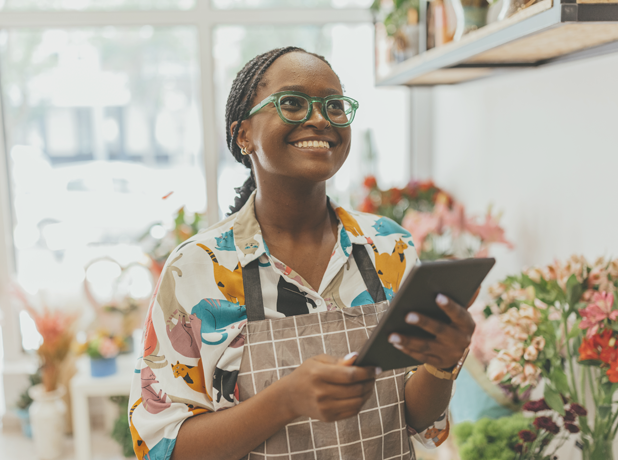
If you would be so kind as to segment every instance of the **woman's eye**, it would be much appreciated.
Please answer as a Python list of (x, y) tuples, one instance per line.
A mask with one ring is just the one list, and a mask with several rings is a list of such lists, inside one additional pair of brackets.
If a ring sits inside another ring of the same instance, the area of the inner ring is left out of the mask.
[(343, 109), (343, 105), (341, 101), (329, 101), (327, 108), (329, 110), (341, 110)]
[(289, 108), (297, 108), (301, 106), (301, 105), (300, 101), (296, 98), (288, 97), (290, 98), (285, 98), (280, 101), (280, 105)]

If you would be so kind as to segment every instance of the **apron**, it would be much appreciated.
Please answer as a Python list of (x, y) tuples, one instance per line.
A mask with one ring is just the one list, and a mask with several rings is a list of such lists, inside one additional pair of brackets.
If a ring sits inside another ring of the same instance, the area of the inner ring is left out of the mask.
[[(341, 310), (299, 315), (276, 319), (265, 319), (257, 259), (242, 269), (248, 322), (245, 329), (245, 344), (237, 381), (240, 401), (244, 401), (293, 371), (306, 359), (324, 353), (340, 358), (352, 351), (359, 351), (388, 307), (384, 291), (374, 267), (363, 245), (353, 245), (353, 255), (368, 291), (375, 303), (370, 305), (351, 307)], [(357, 460), (416, 459), (410, 446), (405, 419), (404, 382), (405, 368), (381, 373), (374, 383), (374, 393), (362, 407), (358, 415), (340, 421), (328, 423), (306, 417), (296, 419), (245, 456), (242, 460), (327, 460), (344, 459)]]

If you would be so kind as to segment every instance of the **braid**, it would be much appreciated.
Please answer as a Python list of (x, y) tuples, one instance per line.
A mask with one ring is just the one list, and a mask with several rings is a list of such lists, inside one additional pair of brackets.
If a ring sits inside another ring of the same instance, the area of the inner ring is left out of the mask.
[[(251, 169), (251, 163), (247, 155), (242, 155), (241, 150), (236, 141), (238, 136), (240, 125), (245, 116), (246, 112), (250, 109), (256, 90), (266, 71), (276, 59), (285, 54), (292, 52), (301, 52), (312, 55), (320, 59), (332, 68), (323, 56), (308, 52), (301, 48), (290, 46), (272, 50), (257, 56), (248, 62), (238, 73), (233, 81), (226, 105), (226, 140), (229, 150), (238, 162)], [(246, 202), (251, 194), (257, 187), (252, 169), (250, 176), (242, 186), (234, 189), (237, 194), (234, 205), (230, 207), (229, 215), (239, 211)], [(237, 122), (232, 134), (230, 129), (233, 122)]]

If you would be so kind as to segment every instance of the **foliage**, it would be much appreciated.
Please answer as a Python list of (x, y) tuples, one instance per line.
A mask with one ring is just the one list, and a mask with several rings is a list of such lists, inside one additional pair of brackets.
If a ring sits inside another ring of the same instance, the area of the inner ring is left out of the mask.
[(29, 390), (31, 387), (42, 383), (42, 377), (40, 371), (37, 371), (36, 373), (29, 375), (29, 386), (20, 394), (19, 399), (16, 405), (19, 409), (26, 410), (29, 408), (33, 401), (29, 394)]
[(408, 15), (409, 10), (414, 10), (418, 11), (419, 7), (419, 0), (394, 0), (386, 2), (382, 0), (374, 0), (370, 8), (376, 17), (376, 19), (383, 23), (388, 35), (391, 36), (395, 35), (397, 31), (408, 23)]
[(485, 309), (486, 315), (498, 315), (504, 333), (508, 338), (508, 344), (488, 366), (488, 375), (492, 381), (520, 393), (527, 391), (541, 381), (545, 381), (544, 395), (547, 405), (563, 417), (565, 413), (561, 396), (582, 405), (587, 389), (592, 393), (595, 408), (594, 423), (585, 416), (581, 420), (582, 442), (584, 446), (584, 458), (604, 458), (607, 441), (614, 439), (618, 430), (618, 407), (612, 398), (618, 387), (618, 307), (616, 300), (618, 281), (618, 261), (601, 258), (591, 264), (582, 256), (573, 256), (565, 262), (557, 261), (545, 267), (533, 267), (517, 275), (508, 277), (490, 289), (493, 300)]
[(128, 416), (129, 396), (113, 396), (109, 399), (119, 406), (119, 415), (114, 423), (111, 435), (114, 440), (121, 446), (123, 455), (128, 458), (134, 456), (134, 452), (132, 439), (130, 431)]
[(530, 419), (525, 417), (522, 413), (517, 413), (511, 416), (497, 419), (482, 418), (476, 422), (464, 422), (454, 426), (455, 441), (458, 446), (459, 455), (462, 460), (516, 460), (518, 455), (514, 449), (520, 440), (517, 433), (530, 427)]

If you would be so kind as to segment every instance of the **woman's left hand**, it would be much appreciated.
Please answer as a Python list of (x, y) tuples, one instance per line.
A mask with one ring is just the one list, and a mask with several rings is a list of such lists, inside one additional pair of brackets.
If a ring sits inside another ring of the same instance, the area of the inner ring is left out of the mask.
[(446, 369), (453, 367), (460, 359), (469, 345), (475, 328), (475, 323), (471, 315), (465, 308), (440, 293), (436, 298), (436, 304), (452, 319), (450, 324), (435, 320), (419, 313), (409, 313), (406, 318), (406, 322), (419, 327), (432, 334), (436, 338), (420, 338), (394, 333), (389, 336), (389, 342), (404, 353), (421, 362), (429, 364), (437, 368)]

